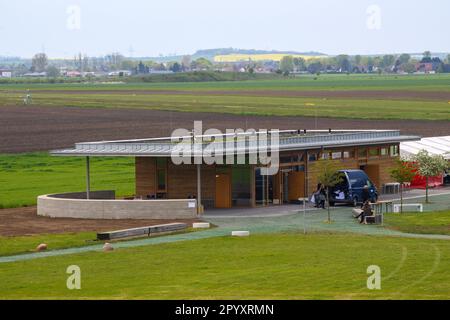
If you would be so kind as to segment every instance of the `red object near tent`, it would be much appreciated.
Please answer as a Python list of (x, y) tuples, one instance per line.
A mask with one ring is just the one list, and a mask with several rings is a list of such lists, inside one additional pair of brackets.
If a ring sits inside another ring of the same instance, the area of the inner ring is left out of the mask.
[[(415, 167), (415, 163), (413, 162), (408, 162), (411, 167), (412, 171), (416, 173), (410, 185), (411, 188), (425, 189), (426, 187), (426, 177), (421, 176), (417, 173), (417, 169)], [(440, 175), (428, 178), (428, 187), (435, 187), (443, 185), (443, 174)]]
[[(426, 189), (426, 178), (417, 174), (416, 174), (413, 179), (411, 183), (411, 187), (414, 188)], [(435, 187), (443, 185), (443, 175), (438, 175), (440, 176), (430, 177), (428, 179), (428, 186), (431, 187)]]

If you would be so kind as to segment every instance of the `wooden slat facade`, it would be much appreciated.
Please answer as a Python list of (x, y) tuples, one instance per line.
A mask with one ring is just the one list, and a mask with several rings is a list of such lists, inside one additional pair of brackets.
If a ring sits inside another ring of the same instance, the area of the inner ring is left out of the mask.
[[(311, 161), (308, 156), (315, 153), (319, 160), (325, 152), (332, 159), (341, 153), (341, 158), (333, 160), (339, 169), (360, 169), (363, 165), (370, 179), (374, 182), (380, 192), (384, 183), (392, 182), (389, 171), (394, 165), (399, 155), (390, 155), (389, 150), (390, 146), (394, 146), (398, 149), (398, 143), (389, 145), (349, 147), (345, 148), (325, 149), (280, 153), (280, 159), (285, 159), (288, 154), (292, 155), (292, 163), (281, 163), (282, 167), (301, 167), (304, 171), (301, 175), (304, 184), (299, 190), (309, 196), (316, 190), (318, 182), (317, 160)], [(166, 189), (163, 193), (164, 198), (173, 199), (185, 199), (189, 197), (197, 197), (197, 184), (196, 165), (175, 165), (167, 158)], [(144, 198), (148, 195), (155, 195), (159, 193), (157, 189), (157, 178), (156, 159), (148, 157), (136, 157), (135, 163), (136, 167), (136, 195)], [(216, 174), (229, 169), (231, 174), (231, 167), (224, 165), (202, 165), (201, 172), (202, 196), (202, 204), (206, 207), (213, 207), (216, 196)], [(250, 205), (255, 206), (255, 172), (256, 166), (252, 165), (250, 171), (251, 196)], [(274, 198), (282, 198), (282, 193), (279, 174), (274, 179)], [(343, 157), (344, 152), (348, 153), (348, 158)]]

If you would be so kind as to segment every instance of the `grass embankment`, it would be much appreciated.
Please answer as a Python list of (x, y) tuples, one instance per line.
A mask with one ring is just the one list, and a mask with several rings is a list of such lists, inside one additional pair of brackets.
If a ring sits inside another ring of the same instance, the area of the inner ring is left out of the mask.
[[(450, 245), (449, 241), (365, 236), (345, 234), (310, 234), (306, 236), (294, 233), (284, 234), (257, 234), (247, 238), (222, 237), (115, 250), (109, 253), (94, 252), (11, 263), (0, 264), (0, 298), (51, 298), (184, 299), (354, 299), (368, 298), (431, 299), (450, 299), (450, 274), (447, 269), (450, 262)], [(367, 290), (367, 268), (370, 264), (380, 266), (382, 279), (381, 290)], [(74, 264), (81, 268), (81, 290), (66, 290), (67, 267)]]
[[(85, 158), (69, 157), (53, 157), (46, 153), (30, 153), (28, 154), (0, 154), (0, 208), (17, 207), (36, 204), (36, 197), (39, 195), (52, 193), (84, 191), (86, 187), (85, 180)], [(134, 193), (134, 159), (125, 157), (111, 158), (96, 158), (91, 158), (91, 190), (116, 190), (116, 196), (130, 195)]]
[(0, 79), (0, 84), (65, 84), (90, 83), (113, 82), (140, 83), (173, 82), (199, 82), (222, 81), (233, 81), (256, 80), (279, 79), (283, 76), (274, 73), (270, 74), (262, 74), (235, 72), (225, 72), (203, 71), (198, 72), (173, 73), (163, 74), (156, 74), (138, 75), (127, 77), (88, 77), (82, 78), (78, 77), (72, 78), (63, 77), (47, 78), (24, 77), (10, 78), (4, 78)]
[(389, 214), (385, 215), (385, 223), (387, 227), (396, 230), (407, 233), (428, 234), (435, 234), (450, 235), (450, 210), (445, 211), (417, 213)]
[(0, 237), (0, 256), (6, 256), (34, 252), (35, 248), (41, 243), (46, 243), (49, 250), (78, 247), (95, 244), (88, 242), (96, 239), (96, 232), (81, 232), (79, 233), (47, 234), (13, 237)]

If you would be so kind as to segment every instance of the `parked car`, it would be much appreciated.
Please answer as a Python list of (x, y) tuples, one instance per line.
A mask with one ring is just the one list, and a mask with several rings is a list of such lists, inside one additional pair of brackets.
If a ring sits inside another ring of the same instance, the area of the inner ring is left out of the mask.
[(368, 185), (369, 197), (371, 202), (376, 202), (378, 198), (378, 194), (377, 190), (375, 186), (364, 171), (360, 170), (341, 170), (338, 172), (342, 173), (342, 181), (337, 185), (333, 187), (330, 191), (330, 205), (334, 205), (336, 203), (342, 203), (351, 204), (356, 206), (360, 203), (362, 203), (364, 186)]

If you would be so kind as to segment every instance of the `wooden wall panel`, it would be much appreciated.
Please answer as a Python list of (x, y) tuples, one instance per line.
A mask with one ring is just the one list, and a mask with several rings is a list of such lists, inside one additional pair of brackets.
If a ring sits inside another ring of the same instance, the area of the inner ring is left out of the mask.
[[(184, 199), (191, 195), (196, 196), (197, 192), (197, 173), (196, 165), (175, 165), (169, 161), (168, 170), (167, 196), (171, 199)], [(201, 172), (202, 196), (202, 200), (213, 200), (215, 196), (215, 166), (202, 165)]]
[(156, 163), (154, 158), (142, 157), (135, 157), (135, 193), (137, 196), (141, 196), (145, 198), (147, 195), (156, 193)]

